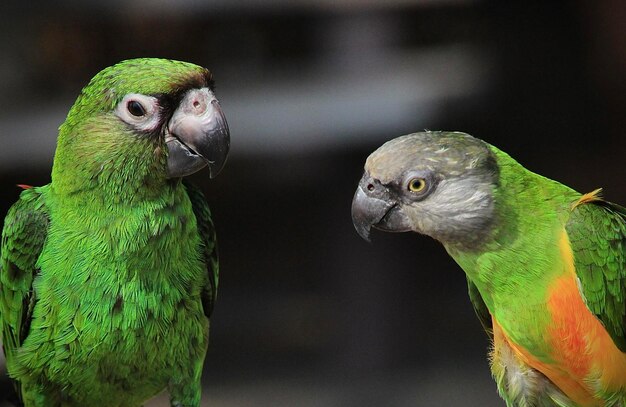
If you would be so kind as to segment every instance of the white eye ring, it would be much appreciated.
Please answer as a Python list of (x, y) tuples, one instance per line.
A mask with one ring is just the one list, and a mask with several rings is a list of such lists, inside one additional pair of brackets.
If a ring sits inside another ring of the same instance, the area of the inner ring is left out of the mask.
[(142, 131), (151, 131), (156, 129), (159, 124), (159, 115), (158, 102), (157, 98), (140, 94), (131, 93), (126, 95), (118, 104), (115, 110), (115, 114), (124, 122), (132, 126), (136, 129)]

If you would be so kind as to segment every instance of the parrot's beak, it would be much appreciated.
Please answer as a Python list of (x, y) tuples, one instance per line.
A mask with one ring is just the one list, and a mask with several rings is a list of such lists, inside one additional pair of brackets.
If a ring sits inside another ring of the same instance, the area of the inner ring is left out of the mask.
[(401, 205), (391, 198), (389, 191), (379, 183), (372, 180), (366, 173), (363, 177), (354, 196), (352, 204), (352, 219), (356, 230), (361, 237), (369, 242), (370, 231), (372, 227), (381, 230), (392, 232), (404, 232), (412, 230), (409, 220), (402, 210)]
[(168, 150), (168, 178), (173, 178), (186, 176), (196, 172), (206, 166), (209, 166), (209, 175), (212, 179), (220, 172), (226, 161), (230, 145), (230, 134), (226, 119), (216, 98), (208, 88), (194, 89), (187, 92), (172, 117), (167, 127), (165, 139)]

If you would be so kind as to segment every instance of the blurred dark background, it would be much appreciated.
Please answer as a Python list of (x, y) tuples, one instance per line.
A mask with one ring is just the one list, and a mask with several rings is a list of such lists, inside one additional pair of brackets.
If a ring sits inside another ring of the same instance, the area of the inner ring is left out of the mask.
[[(486, 2), (467, 0), (356, 0), (74, 1), (4, 1), (0, 10), (0, 217), (19, 196), (18, 183), (40, 185), (49, 182), (57, 129), (82, 86), (101, 69), (123, 59), (148, 56), (186, 60), (211, 68), (217, 80), (217, 94), (231, 126), (232, 152), (223, 174), (209, 183), (206, 171), (193, 176), (208, 196), (218, 228), (222, 261), (219, 296), (212, 323), (212, 342), (205, 367), (203, 404), (214, 406), (501, 406), (486, 360), (488, 343), (467, 298), (464, 275), (436, 242), (422, 236), (375, 233), (373, 245), (362, 241), (353, 230), (350, 214), (351, 199), (367, 155), (386, 140), (421, 129), (463, 130), (500, 147), (532, 170), (586, 192), (602, 185), (609, 200), (626, 204), (624, 177), (626, 110), (626, 3), (621, 0), (553, 2)], [(8, 381), (1, 379), (0, 395), (8, 395)], [(149, 406), (166, 405), (164, 397)]]

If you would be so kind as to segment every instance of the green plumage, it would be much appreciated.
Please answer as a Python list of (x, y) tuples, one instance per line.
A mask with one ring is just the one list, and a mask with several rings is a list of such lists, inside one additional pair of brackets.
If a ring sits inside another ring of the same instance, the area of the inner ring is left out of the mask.
[[(126, 60), (99, 73), (84, 89), (60, 129), (51, 184), (24, 191), (5, 219), (0, 264), (0, 310), (2, 334), (8, 369), (26, 406), (137, 406), (167, 387), (174, 406), (199, 406), (200, 378), (208, 341), (209, 319), (217, 288), (217, 260), (215, 235), (209, 210), (200, 191), (178, 178), (167, 177), (168, 154), (164, 134), (168, 119), (186, 90), (212, 86), (210, 73), (203, 68), (183, 62), (154, 59)], [(126, 94), (149, 95), (156, 110), (137, 121), (155, 126), (139, 127), (121, 120), (115, 109)]]

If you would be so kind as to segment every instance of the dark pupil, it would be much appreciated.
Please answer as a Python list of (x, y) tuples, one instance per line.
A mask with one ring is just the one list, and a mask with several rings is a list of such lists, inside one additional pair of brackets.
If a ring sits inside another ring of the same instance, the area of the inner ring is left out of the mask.
[(139, 102), (135, 101), (129, 101), (127, 105), (127, 108), (130, 114), (134, 115), (132, 116), (140, 117), (145, 115), (145, 110), (143, 106)]
[(412, 184), (412, 188), (416, 190), (421, 188), (423, 183), (423, 181), (421, 180), (414, 180)]

